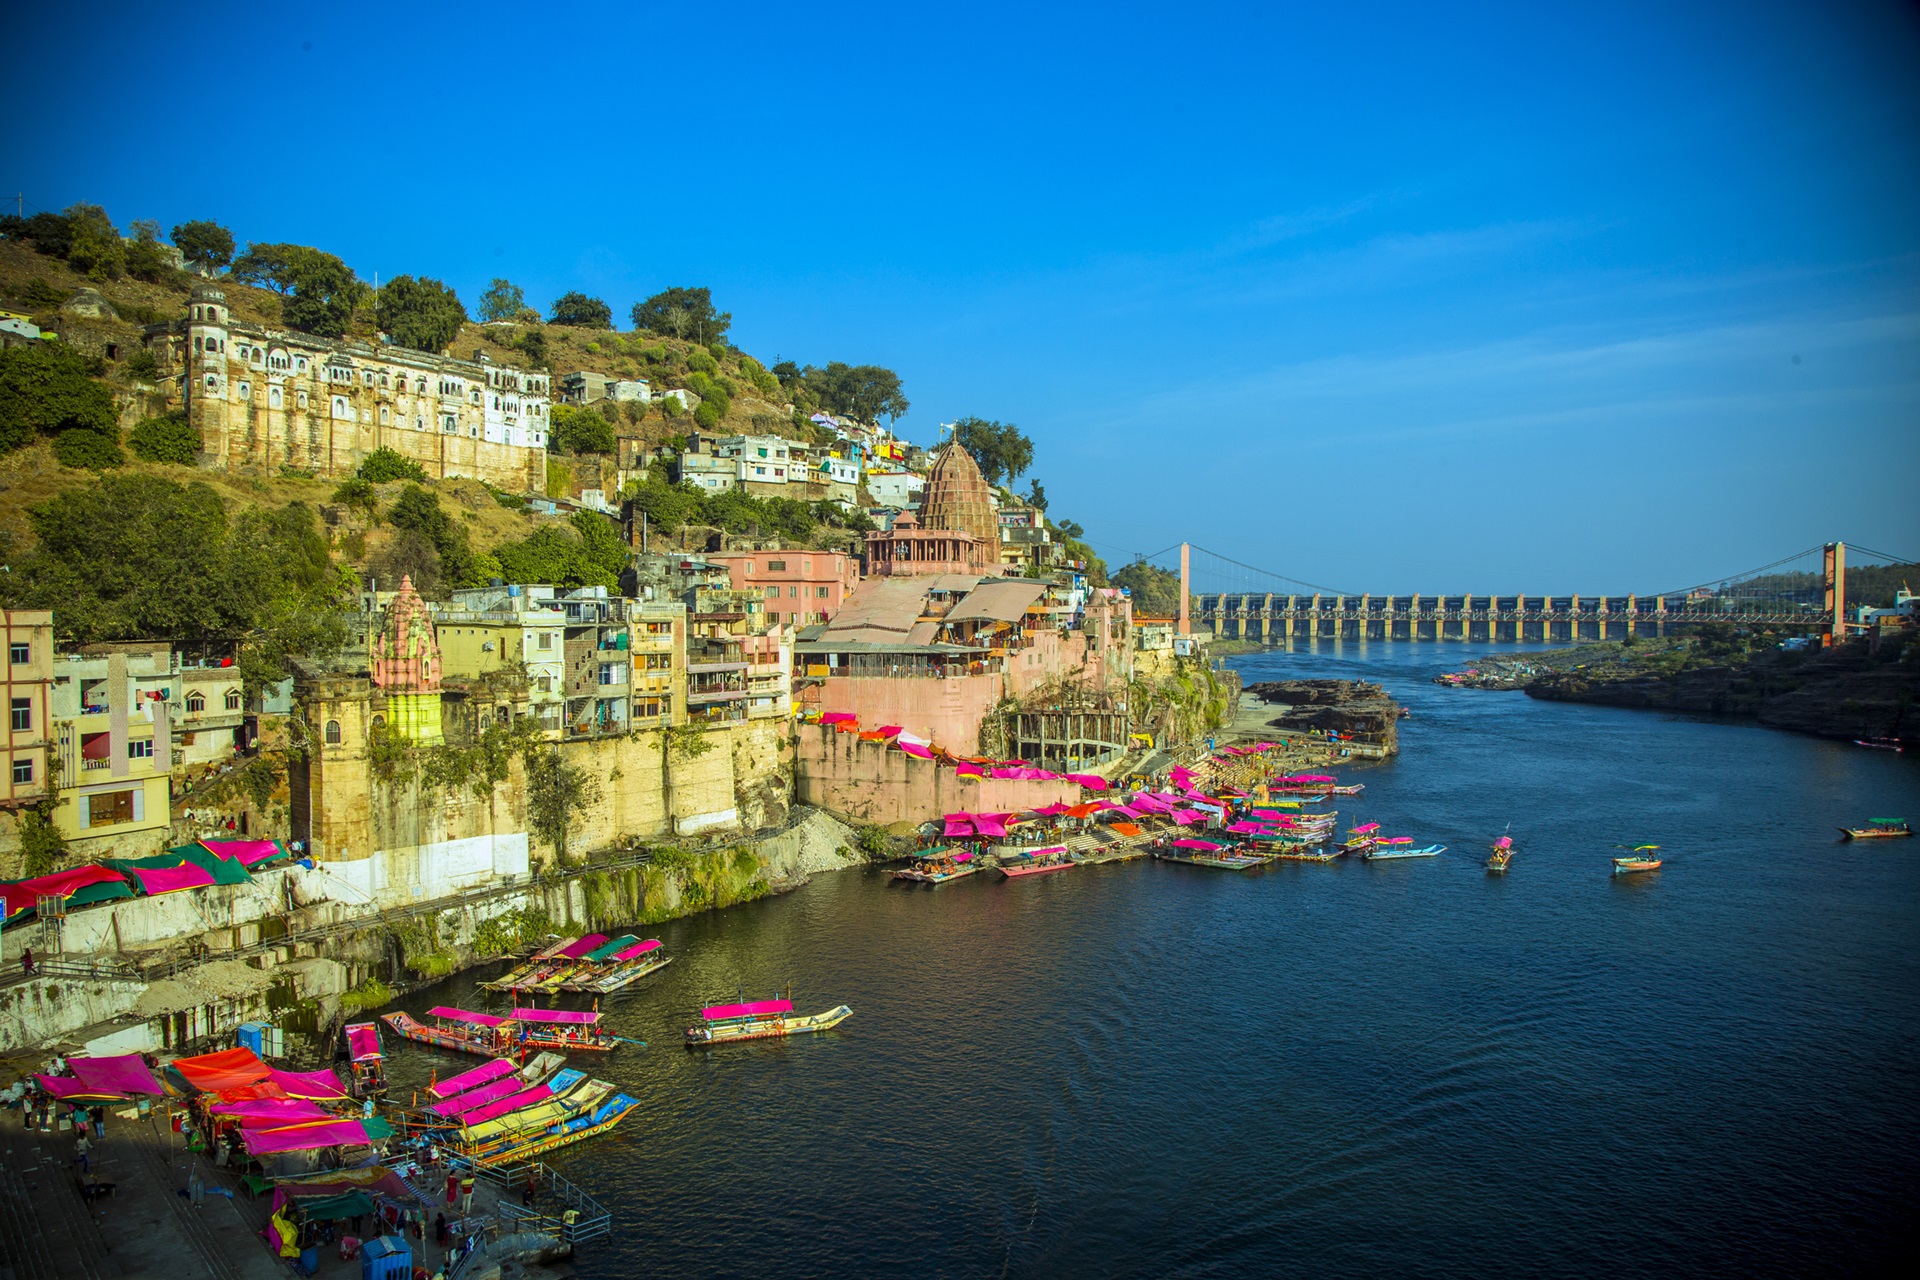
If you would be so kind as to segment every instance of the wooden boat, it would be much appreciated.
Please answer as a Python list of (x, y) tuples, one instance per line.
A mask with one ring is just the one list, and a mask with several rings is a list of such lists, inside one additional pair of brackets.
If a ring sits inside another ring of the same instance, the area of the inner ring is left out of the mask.
[(1211, 842), (1187, 839), (1175, 841), (1170, 847), (1153, 850), (1153, 856), (1160, 860), (1228, 870), (1244, 870), (1265, 864), (1265, 858), (1248, 854), (1237, 853)]
[(476, 1163), (489, 1167), (519, 1164), (553, 1149), (595, 1136), (612, 1128), (639, 1106), (637, 1100), (625, 1094), (615, 1094), (586, 1116), (577, 1116), (550, 1126), (537, 1137), (475, 1157)]
[(1410, 837), (1399, 837), (1378, 842), (1375, 847), (1359, 855), (1365, 860), (1372, 861), (1412, 859), (1434, 857), (1445, 851), (1446, 846), (1437, 844), (1420, 847), (1412, 847)]
[(348, 1024), (344, 1030), (352, 1079), (351, 1085), (354, 1096), (365, 1098), (384, 1092), (387, 1087), (384, 1071), (384, 1056), (380, 1042), (377, 1022)]
[(700, 1009), (701, 1024), (686, 1029), (686, 1041), (688, 1048), (699, 1048), (740, 1041), (783, 1037), (831, 1029), (852, 1014), (846, 1004), (816, 1015), (793, 1015), (791, 999), (782, 999), (715, 1005)]
[(636, 948), (642, 945), (637, 935), (626, 934), (601, 945), (578, 958), (577, 967), (571, 972), (559, 978), (555, 990), (582, 992), (592, 990), (594, 985), (612, 974), (620, 967), (623, 957), (632, 957)]
[(940, 849), (916, 857), (910, 867), (893, 871), (890, 878), (897, 881), (938, 885), (971, 875), (982, 869), (979, 862), (969, 850)]
[[(564, 1067), (563, 1055), (545, 1052), (519, 1070), (484, 1079), (472, 1071), (454, 1079), (451, 1084), (470, 1077), (478, 1081), (474, 1086), (450, 1095), (438, 1095), (414, 1121), (418, 1126), (444, 1128), (469, 1138), (483, 1126), (491, 1126), (485, 1132), (501, 1132), (513, 1127), (508, 1118), (574, 1089), (584, 1078), (584, 1072)], [(497, 1059), (493, 1062), (512, 1067), (507, 1059)]]
[(1299, 847), (1277, 851), (1269, 855), (1273, 859), (1305, 862), (1326, 863), (1333, 861), (1344, 855), (1346, 851), (1342, 848), (1328, 849), (1324, 847)]
[(570, 1069), (558, 1073), (548, 1084), (524, 1091), (524, 1101), (509, 1098), (478, 1114), (486, 1118), (466, 1124), (451, 1137), (455, 1145), (464, 1154), (480, 1154), (525, 1140), (526, 1135), (577, 1115), (590, 1112), (611, 1094), (615, 1087), (606, 1082), (587, 1079), (582, 1071)]
[(564, 988), (594, 994), (607, 994), (621, 989), (671, 963), (672, 957), (666, 955), (659, 940), (651, 939), (621, 950), (614, 955), (612, 965), (604, 972)]
[(1658, 846), (1637, 846), (1626, 858), (1613, 858), (1613, 874), (1618, 875), (1658, 870), (1663, 864), (1663, 859), (1651, 855), (1658, 851)]
[(1855, 745), (1871, 749), (1883, 750), (1899, 753), (1903, 752), (1904, 744), (1901, 739), (1891, 738), (1876, 738), (1874, 739), (1858, 739), (1854, 740)]
[(1008, 879), (1073, 869), (1076, 864), (1071, 859), (1065, 846), (1053, 846), (1017, 856), (1011, 863), (1004, 860), (998, 869), (1003, 876)]
[(1867, 826), (1852, 828), (1840, 828), (1844, 840), (1886, 838), (1909, 837), (1915, 833), (1906, 819), (1877, 818), (1871, 820)]
[(598, 1010), (583, 1011), (529, 1008), (514, 1008), (508, 1019), (515, 1048), (530, 1047), (563, 1051), (610, 1051), (619, 1046), (620, 1038), (608, 1034), (598, 1025), (602, 1016)]
[(536, 952), (524, 962), (499, 977), (479, 984), (482, 989), (497, 991), (513, 990), (536, 980), (543, 980), (557, 967), (567, 966), (572, 963), (561, 953), (582, 939), (573, 938), (559, 941)]
[(402, 1011), (383, 1015), (380, 1020), (405, 1039), (451, 1050), (495, 1057), (508, 1052), (511, 1038), (504, 1018), (441, 1006), (437, 1006), (427, 1012), (435, 1021), (432, 1025), (421, 1023)]
[(1492, 844), (1490, 856), (1486, 865), (1489, 872), (1504, 872), (1508, 869), (1513, 853), (1512, 838), (1503, 835)]

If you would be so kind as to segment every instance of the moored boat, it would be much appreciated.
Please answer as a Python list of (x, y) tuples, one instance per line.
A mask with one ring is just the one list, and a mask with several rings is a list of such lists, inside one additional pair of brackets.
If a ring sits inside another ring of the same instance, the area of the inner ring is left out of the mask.
[(352, 1091), (355, 1096), (365, 1098), (384, 1092), (387, 1087), (384, 1071), (384, 1056), (380, 1041), (377, 1021), (347, 1025), (344, 1030), (352, 1079)]
[(1399, 860), (1434, 857), (1445, 851), (1446, 846), (1437, 844), (1413, 848), (1411, 837), (1396, 837), (1378, 841), (1374, 847), (1359, 855), (1366, 861)]
[(1841, 827), (1842, 838), (1847, 840), (1885, 838), (1910, 837), (1915, 833), (1906, 819), (1882, 818), (1870, 819), (1866, 826), (1850, 828)]
[(663, 968), (673, 959), (662, 951), (663, 944), (657, 939), (649, 939), (626, 948), (614, 954), (611, 959), (611, 968), (570, 989), (596, 994), (607, 994), (624, 988), (637, 980)]
[(514, 1008), (508, 1018), (515, 1047), (533, 1047), (566, 1051), (610, 1051), (618, 1046), (620, 1039), (609, 1034), (598, 1025), (602, 1016), (598, 1010), (585, 1011), (529, 1008)]
[(686, 1042), (689, 1048), (708, 1047), (719, 1044), (767, 1038), (777, 1038), (831, 1029), (851, 1015), (851, 1007), (843, 1005), (819, 1014), (795, 1016), (790, 998), (706, 1006), (700, 1010), (701, 1024), (686, 1029)]
[(1066, 846), (1052, 846), (1016, 856), (1009, 862), (1004, 854), (998, 870), (1007, 879), (1073, 869), (1076, 864), (1070, 859)]
[(539, 1135), (527, 1137), (517, 1144), (509, 1144), (474, 1157), (476, 1163), (486, 1166), (518, 1164), (556, 1148), (589, 1138), (610, 1129), (638, 1107), (638, 1100), (624, 1094), (614, 1094), (590, 1112), (548, 1125)]
[(1513, 853), (1513, 843), (1510, 837), (1504, 835), (1495, 841), (1491, 847), (1491, 853), (1486, 865), (1489, 872), (1504, 872), (1508, 869)]
[(1210, 841), (1194, 839), (1174, 840), (1167, 848), (1153, 850), (1153, 855), (1156, 859), (1227, 870), (1244, 870), (1263, 865), (1268, 859), (1258, 856), (1235, 852), (1228, 848)]
[(421, 1023), (402, 1011), (386, 1014), (380, 1019), (403, 1038), (441, 1048), (487, 1056), (497, 1056), (508, 1051), (511, 1039), (505, 1018), (436, 1005), (426, 1013), (435, 1020), (432, 1024)]
[(982, 869), (980, 863), (971, 852), (966, 850), (940, 849), (917, 856), (909, 867), (892, 871), (891, 880), (937, 885), (968, 876)]

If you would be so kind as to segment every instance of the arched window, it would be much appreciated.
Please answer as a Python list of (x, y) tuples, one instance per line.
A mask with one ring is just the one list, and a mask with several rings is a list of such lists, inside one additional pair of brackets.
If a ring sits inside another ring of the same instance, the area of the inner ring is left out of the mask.
[(378, 730), (384, 728), (386, 724), (386, 717), (382, 714), (375, 714), (372, 718), (371, 723), (374, 729)]
[(205, 711), (206, 701), (202, 693), (195, 691), (186, 698), (186, 710), (190, 713), (199, 713)]
[(324, 732), (324, 740), (327, 745), (339, 745), (342, 741), (341, 726), (337, 720), (328, 720), (325, 725)]
[(509, 708), (505, 706), (497, 707), (496, 714), (496, 719), (498, 724), (503, 725), (508, 725), (511, 721), (511, 713)]
[(226, 710), (232, 711), (241, 709), (242, 703), (242, 691), (236, 688), (227, 690), (224, 696), (224, 704)]

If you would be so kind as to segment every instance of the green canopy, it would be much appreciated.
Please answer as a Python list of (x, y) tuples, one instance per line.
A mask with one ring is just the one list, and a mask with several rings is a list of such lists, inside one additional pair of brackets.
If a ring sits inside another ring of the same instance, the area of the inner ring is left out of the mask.
[(217, 857), (210, 852), (197, 846), (180, 846), (166, 853), (138, 859), (104, 859), (101, 864), (125, 874), (134, 869), (149, 870), (168, 870), (190, 863), (209, 872), (215, 884), (225, 885), (248, 884), (251, 878), (244, 867), (236, 861)]
[(134, 893), (132, 887), (124, 882), (102, 882), (81, 887), (68, 896), (68, 907), (77, 907), (114, 899), (132, 897)]
[(336, 1221), (372, 1214), (375, 1208), (373, 1200), (364, 1192), (356, 1190), (341, 1194), (313, 1199), (295, 1197), (295, 1202), (308, 1221)]
[(614, 954), (639, 942), (637, 935), (623, 935), (586, 954), (584, 958), (589, 961), (598, 962), (609, 960)]

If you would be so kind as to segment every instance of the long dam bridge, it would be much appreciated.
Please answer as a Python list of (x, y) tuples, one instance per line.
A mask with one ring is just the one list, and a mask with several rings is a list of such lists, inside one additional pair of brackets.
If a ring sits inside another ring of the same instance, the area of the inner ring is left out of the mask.
[[(1184, 607), (1177, 621), (1182, 632), (1199, 631), (1216, 637), (1280, 644), (1299, 639), (1447, 640), (1528, 643), (1571, 642), (1657, 636), (1709, 622), (1796, 630), (1827, 637), (1844, 634), (1847, 625), (1847, 544), (1836, 542), (1713, 582), (1667, 591), (1619, 594), (1356, 594), (1317, 588), (1186, 543), (1140, 559), (1178, 556)], [(1882, 563), (1904, 563), (1898, 557), (1856, 550), (1856, 556)], [(1225, 583), (1259, 581), (1260, 590), (1226, 588)], [(1202, 558), (1196, 582), (1195, 554)]]

